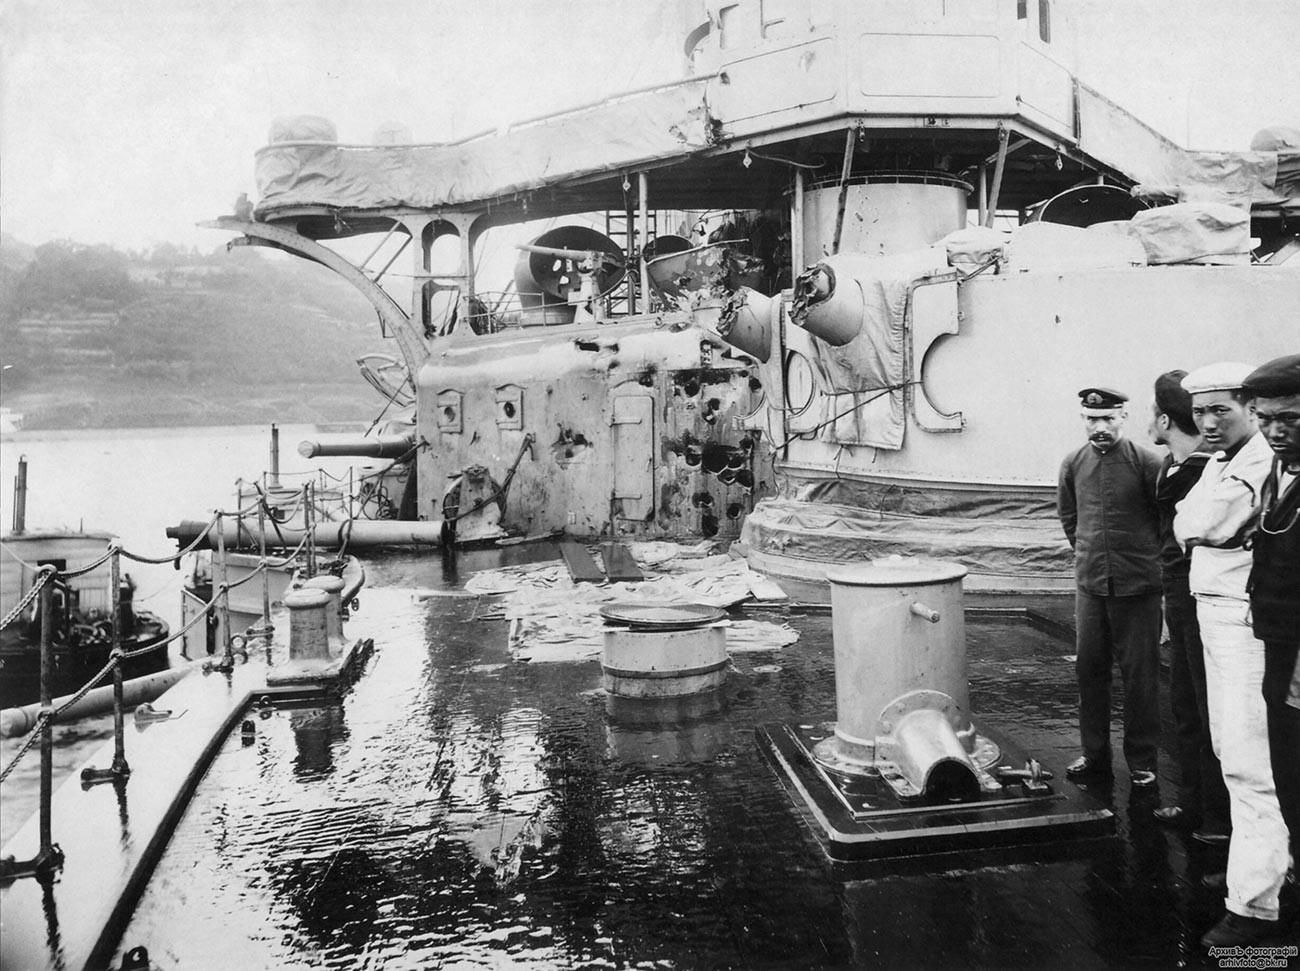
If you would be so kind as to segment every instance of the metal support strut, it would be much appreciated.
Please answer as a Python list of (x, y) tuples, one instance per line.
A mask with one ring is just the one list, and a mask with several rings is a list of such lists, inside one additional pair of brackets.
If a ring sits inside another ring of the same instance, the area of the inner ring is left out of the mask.
[(0, 882), (34, 875), (43, 884), (51, 884), (64, 862), (64, 853), (52, 839), (52, 809), (53, 707), (52, 702), (53, 660), (53, 613), (52, 602), (53, 586), (49, 576), (40, 591), (39, 613), (41, 628), (40, 694), (41, 704), (39, 844), (37, 855), (29, 860), (17, 861), (11, 856), (0, 860)]
[(125, 756), (124, 739), (124, 697), (123, 670), (124, 652), (122, 647), (120, 599), (120, 550), (114, 547), (110, 562), (110, 583), (112, 594), (111, 628), (112, 644), (109, 660), (112, 664), (114, 729), (114, 756), (110, 769), (86, 768), (82, 770), (81, 781), (83, 788), (106, 782), (124, 782), (129, 778), (131, 770)]

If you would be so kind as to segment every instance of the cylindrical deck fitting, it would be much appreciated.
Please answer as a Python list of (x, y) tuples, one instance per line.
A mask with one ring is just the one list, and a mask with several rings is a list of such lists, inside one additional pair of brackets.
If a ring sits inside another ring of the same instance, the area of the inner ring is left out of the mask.
[(301, 590), (323, 590), (329, 597), (329, 605), (326, 615), (327, 638), (330, 646), (330, 653), (333, 658), (342, 654), (346, 646), (342, 629), (343, 607), (341, 595), (346, 583), (340, 578), (328, 574), (307, 579), (303, 584)]
[(722, 627), (709, 626), (683, 630), (644, 630), (621, 628), (605, 629), (602, 657), (603, 682), (605, 690), (611, 694), (631, 698), (660, 698), (692, 694), (715, 689), (723, 683), (727, 661), (725, 631)]
[(325, 590), (304, 588), (291, 592), (284, 597), (284, 603), (290, 612), (290, 635), (289, 656), (291, 661), (302, 660), (331, 660), (328, 621), (330, 610), (330, 595)]
[(959, 564), (922, 558), (888, 557), (863, 564), (828, 570), (831, 591), (835, 661), (837, 719), (834, 736), (817, 746), (817, 759), (843, 771), (873, 772), (880, 716), (898, 697), (923, 688), (951, 698), (955, 730), (961, 739), (974, 735), (969, 721), (969, 696), (961, 581), (968, 571)]
[[(943, 173), (854, 178), (845, 187), (845, 204), (850, 217), (844, 219), (838, 252), (877, 257), (923, 249), (966, 225), (968, 209), (967, 202), (971, 187)], [(837, 212), (839, 208), (842, 188), (837, 178), (808, 186), (803, 195), (803, 223), (804, 251), (809, 262), (818, 254), (832, 252)]]

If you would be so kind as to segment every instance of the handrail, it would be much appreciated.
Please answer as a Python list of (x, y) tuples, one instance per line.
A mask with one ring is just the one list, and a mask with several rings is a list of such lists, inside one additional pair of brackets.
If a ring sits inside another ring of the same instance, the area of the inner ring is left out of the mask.
[[(112, 537), (104, 554), (89, 564), (74, 570), (60, 570), (51, 564), (31, 565), (7, 548), (4, 553), (36, 574), (31, 587), (0, 623), (1, 630), (22, 616), (36, 599), (40, 598), (40, 707), (35, 723), (9, 763), (0, 770), (0, 784), (8, 778), (37, 741), (41, 740), (40, 792), (40, 845), (37, 855), (29, 860), (0, 859), (0, 879), (11, 880), (25, 875), (48, 881), (63, 866), (64, 852), (52, 840), (50, 812), (53, 789), (53, 728), (60, 716), (86, 697), (108, 674), (113, 674), (114, 754), (110, 769), (84, 768), (81, 773), (82, 787), (108, 782), (124, 786), (132, 773), (125, 754), (123, 661), (158, 651), (181, 638), (215, 609), (222, 611), (224, 654), (214, 669), (225, 671), (232, 670), (236, 652), (248, 659), (248, 636), (268, 637), (271, 633), (265, 578), (268, 571), (292, 564), (306, 547), (309, 575), (314, 573), (315, 555), (311, 525), (315, 502), (315, 482), (306, 482), (289, 515), (301, 504), (308, 527), (297, 547), (280, 561), (266, 558), (266, 518), (270, 518), (279, 533), (277, 517), (273, 515), (265, 492), (255, 484), (258, 499), (248, 507), (230, 513), (216, 510), (212, 519), (188, 546), (165, 557), (148, 557), (124, 550)], [(121, 620), (121, 558), (149, 564), (177, 563), (200, 544), (215, 527), (223, 577), (207, 602), (189, 593), (202, 606), (186, 624), (160, 641), (129, 651), (123, 650)], [(53, 581), (85, 576), (110, 561), (112, 598), (109, 659), (105, 665), (55, 709), (52, 695), (54, 644)], [(234, 519), (238, 530), (243, 518), (257, 514), (261, 556), (256, 568), (234, 584), (225, 579), (224, 518)], [(229, 635), (228, 592), (261, 575), (263, 579), (263, 627), (246, 635)], [(350, 538), (351, 519), (345, 524)]]
[[(0, 782), (7, 778), (37, 738), (45, 721), (55, 722), (60, 714), (81, 699), (119, 666), (122, 661), (156, 651), (180, 639), (214, 608), (223, 594), (250, 581), (266, 570), (286, 566), (293, 561), (306, 543), (305, 539), (287, 558), (278, 561), (264, 560), (247, 576), (236, 582), (219, 584), (211, 599), (201, 603), (201, 607), (185, 625), (162, 641), (131, 651), (115, 650), (109, 661), (58, 708), (42, 711), (28, 738), (8, 765), (0, 773)], [(52, 578), (62, 575), (55, 567), (47, 565), (40, 568), (40, 576), (29, 593), (0, 626), (5, 626), (21, 613)], [(122, 549), (110, 548), (107, 555), (99, 561), (100, 565), (113, 554), (127, 555)]]
[(0, 631), (6, 627), (21, 615), (40, 593), (41, 589), (58, 573), (57, 569), (52, 566), (48, 565), (37, 568), (19, 559), (20, 563), (38, 571), (38, 576), (31, 589), (0, 623)]

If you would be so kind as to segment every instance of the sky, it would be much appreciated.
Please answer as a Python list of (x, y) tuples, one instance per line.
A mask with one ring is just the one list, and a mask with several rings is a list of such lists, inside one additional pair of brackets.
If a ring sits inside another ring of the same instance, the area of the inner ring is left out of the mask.
[[(314, 113), (333, 120), (343, 141), (369, 142), (382, 123), (401, 122), (418, 142), (447, 140), (681, 74), (682, 12), (703, 7), (703, 0), (72, 0), (0, 0), (0, 229), (31, 245), (62, 238), (134, 249), (170, 242), (207, 249), (223, 244), (225, 235), (193, 225), (229, 211), (240, 191), (256, 198), (252, 158), (276, 116)], [(1175, 140), (1192, 148), (1245, 149), (1254, 131), (1271, 124), (1300, 128), (1300, 83), (1293, 52), (1295, 0), (1056, 0), (1068, 4), (1077, 29), (1077, 74)], [(901, 0), (934, 5), (961, 0)]]

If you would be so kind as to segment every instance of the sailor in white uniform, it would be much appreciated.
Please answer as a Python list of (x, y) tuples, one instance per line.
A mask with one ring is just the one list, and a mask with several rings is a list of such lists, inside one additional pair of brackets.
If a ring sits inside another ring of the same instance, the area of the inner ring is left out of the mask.
[(1276, 795), (1269, 754), (1266, 708), (1261, 691), (1265, 660), (1264, 645), (1251, 631), (1247, 585), (1253, 557), (1244, 544), (1258, 513), (1260, 490), (1272, 465), (1272, 450), (1257, 428), (1243, 381), (1254, 368), (1245, 364), (1221, 363), (1194, 370), (1183, 379), (1183, 387), (1192, 394), (1193, 415), (1213, 455), (1198, 482), (1177, 506), (1173, 529), (1178, 540), (1191, 550), (1190, 589), (1195, 598), (1204, 649), (1211, 737), (1229, 793), (1232, 830), (1226, 878), (1226, 916), (1201, 939), (1205, 946), (1232, 946), (1265, 940), (1279, 928), (1279, 894), (1288, 868), (1288, 834)]

